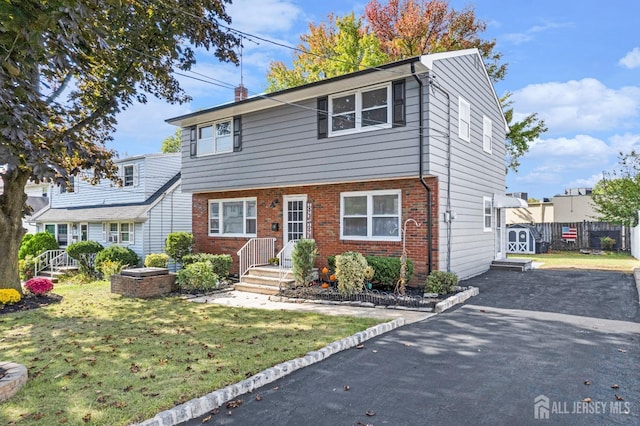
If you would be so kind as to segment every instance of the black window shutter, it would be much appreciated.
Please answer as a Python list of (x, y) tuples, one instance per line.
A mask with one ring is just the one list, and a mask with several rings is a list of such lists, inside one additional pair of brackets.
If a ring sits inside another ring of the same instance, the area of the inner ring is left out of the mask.
[(242, 151), (242, 123), (241, 116), (236, 116), (238, 117), (234, 117), (233, 126), (233, 151), (236, 152)]
[(322, 97), (317, 99), (317, 117), (318, 135), (318, 139), (327, 138), (328, 136), (328, 97)]
[(190, 157), (196, 157), (197, 155), (197, 130), (196, 126), (194, 126), (188, 129), (190, 141)]
[(406, 99), (405, 90), (405, 79), (401, 80), (393, 81), (392, 86), (393, 108), (392, 112), (393, 122), (393, 127), (406, 126), (406, 108), (405, 97)]

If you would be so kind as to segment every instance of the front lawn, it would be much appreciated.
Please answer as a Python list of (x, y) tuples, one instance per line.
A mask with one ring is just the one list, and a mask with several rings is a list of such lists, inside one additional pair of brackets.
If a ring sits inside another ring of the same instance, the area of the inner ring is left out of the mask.
[(0, 314), (0, 361), (11, 361), (25, 365), (29, 372), (29, 381), (13, 398), (2, 403), (0, 424), (33, 425), (67, 424), (123, 425), (149, 418), (161, 411), (241, 380), (278, 363), (301, 356), (334, 341), (363, 330), (382, 321), (374, 319), (333, 316), (329, 317), (318, 314), (233, 308), (189, 302), (176, 297), (147, 300), (125, 298), (109, 292), (109, 282), (99, 281), (89, 284), (57, 284), (53, 292), (64, 296), (62, 302), (26, 312)]
[(525, 254), (520, 255), (512, 254), (507, 255), (510, 258), (526, 258), (531, 259), (535, 262), (543, 263), (539, 268), (547, 269), (570, 268), (615, 271), (630, 273), (635, 268), (640, 268), (640, 261), (632, 257), (629, 253), (621, 252), (603, 252), (603, 254), (583, 254), (578, 251), (573, 251), (555, 252), (531, 255)]

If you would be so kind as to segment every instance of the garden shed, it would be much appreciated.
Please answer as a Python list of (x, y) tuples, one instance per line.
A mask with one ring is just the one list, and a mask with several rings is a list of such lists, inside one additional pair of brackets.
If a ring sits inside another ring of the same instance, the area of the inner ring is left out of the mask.
[(507, 253), (522, 253), (526, 254), (545, 253), (548, 251), (548, 242), (542, 241), (542, 236), (539, 230), (534, 225), (526, 224), (515, 224), (509, 226), (507, 233)]

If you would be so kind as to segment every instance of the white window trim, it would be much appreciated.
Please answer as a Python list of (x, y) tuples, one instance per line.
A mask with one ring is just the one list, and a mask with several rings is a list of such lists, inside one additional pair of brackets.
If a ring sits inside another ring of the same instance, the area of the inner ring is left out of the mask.
[[(196, 133), (196, 156), (201, 157), (229, 153), (233, 152), (234, 125), (234, 121), (233, 117), (222, 119), (211, 122), (203, 123), (197, 126)], [(230, 132), (231, 141), (230, 148), (221, 152), (217, 148), (217, 142), (215, 129), (216, 125), (224, 122), (229, 122), (230, 126), (231, 134)], [(213, 148), (213, 152), (201, 154), (199, 141), (200, 129), (211, 126), (212, 128)]]
[[(246, 214), (247, 210), (246, 205), (247, 202), (254, 202), (256, 206), (256, 217), (254, 218), (256, 221), (256, 232), (258, 224), (257, 218), (258, 210), (257, 197), (248, 197), (244, 198), (208, 199), (207, 222), (207, 226), (208, 236), (215, 237), (256, 237), (257, 233), (246, 233), (246, 223), (248, 218)], [(224, 226), (223, 213), (223, 202), (243, 202), (243, 229), (245, 232), (241, 233), (223, 233)], [(219, 229), (219, 233), (212, 233), (210, 225), (211, 215), (211, 204), (218, 203), (219, 221), (218, 225)], [(253, 219), (253, 217), (249, 217), (249, 219)]]
[[(459, 138), (465, 141), (470, 142), (471, 128), (471, 112), (470, 103), (461, 97), (458, 97), (458, 134)], [(468, 128), (468, 133), (465, 135), (463, 132), (463, 128)], [(468, 126), (463, 126), (464, 120), (466, 117), (466, 123), (468, 123)]]
[[(484, 232), (493, 232), (493, 201), (491, 197), (483, 197), (482, 210), (482, 223)], [(486, 227), (486, 218), (489, 217), (490, 221), (490, 227)], [(487, 202), (490, 208), (488, 215), (485, 210), (487, 205)]]
[[(116, 244), (131, 245), (135, 244), (135, 223), (131, 222), (102, 222), (102, 241), (112, 244)], [(121, 225), (125, 223), (129, 225), (129, 234), (130, 240), (125, 242), (121, 240), (121, 231), (122, 233)], [(111, 231), (111, 225), (116, 223), (117, 227), (117, 231), (115, 231), (116, 239), (115, 241), (109, 241), (109, 235)]]
[[(376, 191), (368, 191), (344, 192), (340, 194), (340, 239), (343, 240), (368, 241), (392, 241), (394, 242), (401, 241), (401, 231), (400, 231), (402, 211), (402, 190), (378, 190)], [(398, 232), (397, 236), (384, 237), (371, 235), (373, 227), (372, 200), (372, 197), (377, 195), (397, 195), (398, 199)], [(344, 236), (344, 210), (345, 206), (344, 199), (348, 197), (354, 197), (357, 196), (367, 196), (367, 236)]]
[(493, 143), (492, 134), (492, 121), (489, 117), (483, 116), (483, 150), (487, 153), (492, 154), (492, 141)]
[(54, 226), (54, 232), (53, 236), (59, 244), (59, 225), (67, 225), (67, 244), (61, 246), (65, 247), (72, 242), (72, 227), (71, 223), (59, 222), (50, 222), (48, 223), (44, 223), (42, 228), (42, 232), (49, 232), (46, 230), (47, 226)]
[[(393, 117), (392, 86), (390, 82), (385, 84), (371, 86), (350, 91), (333, 94), (328, 97), (328, 137), (351, 134), (377, 130), (391, 128)], [(362, 127), (362, 93), (372, 91), (381, 88), (387, 88), (387, 122), (368, 126)], [(350, 95), (355, 93), (355, 128), (336, 131), (332, 130), (333, 126), (333, 99)]]

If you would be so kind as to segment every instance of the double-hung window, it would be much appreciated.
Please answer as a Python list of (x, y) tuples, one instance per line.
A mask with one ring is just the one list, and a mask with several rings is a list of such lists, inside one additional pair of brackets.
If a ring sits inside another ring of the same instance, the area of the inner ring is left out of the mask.
[(103, 222), (103, 241), (114, 244), (134, 244), (134, 224), (126, 222), (121, 223), (117, 222)]
[(346, 133), (350, 133), (391, 127), (392, 121), (392, 109), (390, 108), (391, 90), (391, 83), (386, 85), (367, 88), (350, 92), (334, 95), (329, 98), (329, 123), (330, 135), (336, 135)]
[(488, 197), (483, 197), (483, 226), (484, 232), (488, 232), (492, 231), (492, 198)]
[(224, 120), (199, 126), (197, 130), (197, 156), (225, 153), (233, 151), (233, 123), (231, 118)]
[(208, 227), (210, 236), (256, 236), (257, 232), (257, 203), (256, 198), (248, 198), (244, 199), (209, 200), (209, 222)]
[(348, 240), (368, 240), (399, 241), (401, 237), (400, 232), (401, 210), (401, 190), (391, 190), (389, 191), (350, 192), (341, 194), (341, 239)]
[(485, 116), (483, 118), (483, 150), (488, 153), (492, 153), (492, 120)]
[(134, 166), (135, 165), (131, 164), (129, 165), (125, 165), (123, 168), (123, 186), (125, 187), (129, 187), (134, 186)]
[(470, 142), (470, 104), (464, 99), (459, 96), (458, 115), (458, 127), (459, 137), (463, 140)]

